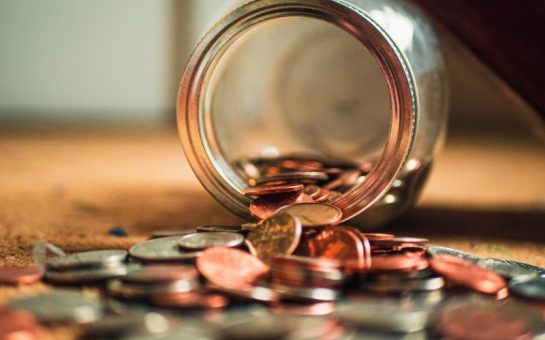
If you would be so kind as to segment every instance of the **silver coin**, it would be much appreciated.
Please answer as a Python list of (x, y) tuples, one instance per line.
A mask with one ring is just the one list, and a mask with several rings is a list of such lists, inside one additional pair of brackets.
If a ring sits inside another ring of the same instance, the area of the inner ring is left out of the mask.
[(475, 263), (481, 258), (452, 248), (451, 248), (439, 246), (431, 246), (427, 247), (426, 252), (431, 256), (437, 256), (446, 255), (458, 257), (472, 262)]
[(192, 250), (200, 250), (213, 247), (236, 247), (240, 245), (244, 242), (244, 238), (241, 234), (229, 232), (211, 232), (207, 233), (195, 233), (186, 235), (182, 237), (178, 240), (178, 246), (185, 249)]
[(56, 323), (75, 323), (84, 324), (96, 321), (103, 316), (103, 309), (100, 300), (86, 296), (78, 292), (69, 290), (54, 290), (56, 291), (26, 297), (11, 301), (9, 305), (11, 308), (20, 309), (28, 311), (38, 318), (42, 322), (51, 324)]
[(274, 283), (272, 287), (279, 295), (281, 299), (301, 301), (310, 302), (330, 302), (335, 301), (339, 299), (341, 295), (339, 291), (327, 288), (298, 287), (278, 284)]
[(298, 203), (286, 207), (279, 210), (277, 213), (287, 213), (299, 219), (303, 227), (318, 227), (334, 225), (340, 221), (342, 217), (342, 211), (335, 206), (322, 203)]
[(117, 279), (108, 282), (107, 287), (108, 293), (113, 296), (126, 299), (146, 299), (158, 294), (184, 293), (192, 291), (198, 287), (198, 282), (195, 280), (181, 280), (173, 282), (147, 284), (124, 282)]
[(333, 314), (333, 318), (338, 320), (364, 329), (406, 333), (418, 332), (426, 328), (430, 313), (427, 308), (415, 307), (409, 305), (403, 304), (396, 300), (384, 299), (367, 299), (360, 302), (351, 302), (338, 304)]
[(325, 172), (317, 171), (310, 171), (306, 172), (297, 172), (279, 173), (279, 174), (263, 176), (259, 177), (250, 183), (250, 184), (254, 186), (272, 182), (283, 181), (296, 181), (300, 180), (323, 181), (328, 180), (329, 176)]
[(495, 272), (509, 279), (514, 278), (518, 276), (539, 275), (545, 273), (545, 269), (527, 264), (521, 262), (505, 260), (490, 258), (485, 259), (480, 259), (476, 264), (481, 267)]
[(368, 291), (383, 293), (398, 293), (420, 291), (433, 291), (441, 289), (445, 286), (445, 282), (443, 278), (439, 276), (419, 279), (399, 280), (383, 281), (385, 280), (377, 281), (364, 281), (363, 288)]
[(269, 315), (265, 317), (255, 317), (242, 321), (230, 323), (219, 330), (219, 334), (221, 334), (221, 339), (237, 339), (241, 340), (245, 339), (249, 340), (258, 339), (289, 339), (288, 335), (295, 329), (298, 327), (294, 319), (280, 316)]
[(102, 268), (94, 268), (65, 271), (59, 271), (47, 270), (44, 277), (49, 281), (55, 283), (62, 283), (66, 284), (73, 283), (80, 283), (95, 282), (118, 277), (126, 275), (128, 270), (125, 265), (120, 265), (116, 267)]
[(193, 260), (199, 256), (201, 252), (184, 252), (179, 249), (178, 244), (179, 237), (175, 236), (171, 237), (166, 237), (149, 240), (135, 245), (130, 248), (129, 251), (130, 256), (136, 259), (149, 262), (180, 261), (188, 261)]
[(128, 254), (126, 250), (114, 249), (116, 250), (97, 250), (74, 253), (64, 256), (60, 256), (53, 258), (47, 262), (47, 267), (57, 270), (68, 270), (95, 267), (107, 267), (111, 265), (116, 265), (124, 261)]
[(514, 293), (520, 296), (536, 300), (540, 300), (545, 301), (545, 277), (540, 276), (531, 275), (533, 276), (519, 277), (514, 279), (509, 282), (509, 289)]
[(242, 290), (230, 289), (218, 286), (212, 286), (211, 289), (239, 299), (258, 302), (265, 303), (272, 303), (277, 302), (279, 298), (277, 293), (272, 289), (268, 287), (258, 286), (254, 286), (247, 290)]
[(196, 231), (200, 233), (203, 232), (223, 232), (240, 233), (244, 233), (249, 229), (247, 228), (246, 228), (242, 225), (211, 225), (209, 226), (200, 226), (196, 228)]

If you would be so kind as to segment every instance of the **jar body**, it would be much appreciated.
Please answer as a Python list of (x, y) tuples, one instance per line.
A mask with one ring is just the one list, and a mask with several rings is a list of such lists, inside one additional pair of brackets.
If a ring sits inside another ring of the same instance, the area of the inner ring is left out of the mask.
[(237, 1), (232, 2), (234, 11), (229, 12), (205, 36), (195, 51), (185, 71), (178, 100), (178, 117), (180, 133), (186, 154), (196, 174), (210, 193), (235, 213), (247, 218), (250, 201), (241, 194), (248, 181), (233, 167), (237, 160), (255, 156), (272, 157), (296, 153), (316, 154), (323, 158), (347, 160), (369, 165), (373, 170), (335, 203), (344, 211), (344, 220), (355, 219), (359, 226), (377, 226), (393, 219), (415, 203), (428, 174), (445, 129), (447, 96), (444, 67), (438, 41), (431, 27), (419, 12), (404, 1), (366, 0), (337, 1), (333, 0), (294, 1), (286, 0), (264, 0), (255, 2)]

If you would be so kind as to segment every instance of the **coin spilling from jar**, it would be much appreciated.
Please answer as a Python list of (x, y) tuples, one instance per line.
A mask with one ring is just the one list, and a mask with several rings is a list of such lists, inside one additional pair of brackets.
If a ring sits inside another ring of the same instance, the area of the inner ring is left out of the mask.
[[(21, 332), (31, 339), (43, 326), (62, 324), (78, 325), (83, 338), (192, 338), (231, 339), (398, 338), (537, 338), (545, 336), (545, 269), (518, 262), (481, 258), (453, 249), (429, 244), (427, 239), (379, 233), (367, 233), (346, 225), (338, 225), (343, 213), (332, 204), (337, 195), (364, 175), (361, 169), (330, 167), (316, 161), (285, 159), (266, 162), (254, 169), (246, 163), (246, 170), (253, 174), (254, 183), (245, 193), (254, 199), (251, 210), (260, 219), (256, 224), (198, 226), (193, 231), (165, 230), (151, 234), (149, 240), (134, 245), (128, 251), (121, 249), (95, 250), (52, 257), (32, 268), (0, 268), (0, 281), (7, 284), (31, 284), (41, 279), (50, 284), (64, 286), (51, 292), (11, 300), (0, 316), (0, 337)], [(91, 296), (75, 288), (91, 285), (100, 288), (101, 294)], [(44, 268), (43, 278), (37, 268)]]

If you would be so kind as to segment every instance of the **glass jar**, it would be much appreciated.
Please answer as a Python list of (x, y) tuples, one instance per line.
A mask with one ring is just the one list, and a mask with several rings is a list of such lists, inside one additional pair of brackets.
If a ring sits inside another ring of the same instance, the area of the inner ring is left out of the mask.
[(188, 63), (181, 82), (177, 106), (178, 126), (185, 153), (197, 177), (208, 191), (227, 208), (244, 218), (251, 219), (249, 209), (252, 199), (243, 195), (252, 175), (239, 170), (240, 162), (249, 159), (267, 159), (296, 154), (312, 155), (337, 164), (356, 164), (362, 175), (331, 202), (343, 211), (343, 221), (353, 219), (353, 223), (361, 227), (372, 227), (386, 223), (414, 205), (429, 173), (434, 155), (442, 138), (447, 117), (447, 95), (444, 66), (438, 40), (430, 25), (418, 10), (405, 1), (383, 0), (259, 0), (254, 2), (234, 1), (235, 7), (207, 32), (196, 47)]

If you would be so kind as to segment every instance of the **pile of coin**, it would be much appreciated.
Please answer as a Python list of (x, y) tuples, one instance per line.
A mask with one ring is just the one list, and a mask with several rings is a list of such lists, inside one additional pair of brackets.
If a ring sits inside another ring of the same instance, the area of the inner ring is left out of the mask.
[[(344, 225), (338, 225), (343, 213), (330, 202), (365, 175), (365, 168), (344, 164), (328, 164), (316, 161), (290, 158), (239, 163), (253, 183), (245, 193), (255, 199), (249, 209), (261, 221), (242, 225), (199, 226), (194, 231), (161, 231), (127, 250), (96, 250), (53, 257), (45, 262), (45, 281), (52, 284), (93, 285), (100, 288), (100, 298), (63, 290), (12, 300), (7, 310), (0, 312), (0, 323), (17, 321), (32, 335), (36, 323), (22, 320), (30, 314), (43, 324), (69, 323), (79, 325), (85, 338), (116, 338), (289, 339), (417, 338), (535, 338), (545, 336), (545, 269), (513, 261), (481, 259), (454, 249), (430, 245), (427, 239), (366, 232)], [(33, 270), (0, 268), (0, 281), (15, 283), (30, 283), (40, 278)], [(8, 335), (14, 330), (0, 328)]]

